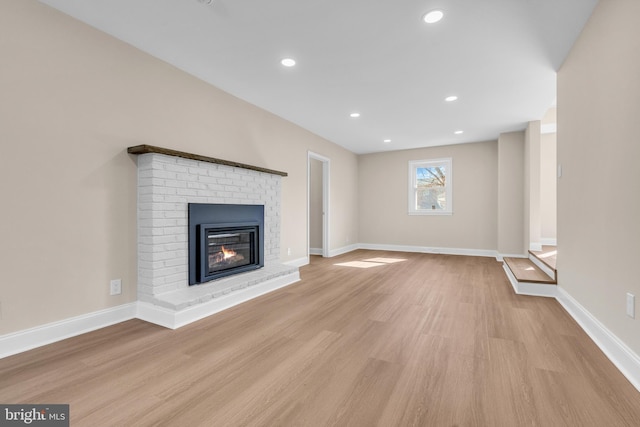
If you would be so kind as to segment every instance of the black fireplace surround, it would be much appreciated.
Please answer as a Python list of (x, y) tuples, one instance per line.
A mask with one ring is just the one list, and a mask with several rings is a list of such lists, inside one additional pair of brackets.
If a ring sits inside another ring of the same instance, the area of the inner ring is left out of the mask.
[(260, 268), (264, 266), (264, 205), (205, 204), (191, 203), (188, 206), (189, 252), (189, 285), (195, 285), (227, 276)]

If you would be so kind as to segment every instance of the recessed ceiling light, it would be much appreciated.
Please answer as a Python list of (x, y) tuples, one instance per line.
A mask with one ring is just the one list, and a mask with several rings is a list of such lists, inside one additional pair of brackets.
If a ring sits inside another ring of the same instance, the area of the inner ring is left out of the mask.
[(360, 113), (356, 112), (354, 112), (350, 114), (351, 119), (352, 118), (356, 118), (360, 117)]
[(294, 59), (290, 58), (285, 58), (281, 60), (281, 64), (286, 67), (291, 67), (295, 66), (296, 62)]
[(431, 23), (435, 23), (439, 21), (443, 18), (444, 14), (443, 11), (439, 10), (432, 10), (424, 15), (423, 18), (424, 22), (431, 24)]
[(445, 98), (445, 101), (450, 102), (456, 101), (458, 98), (457, 96), (453, 95), (451, 96), (449, 96)]
[(464, 133), (464, 131), (462, 130), (458, 130), (454, 132), (454, 134), (459, 135)]
[(391, 139), (386, 139), (382, 141), (385, 143), (390, 143), (391, 141)]

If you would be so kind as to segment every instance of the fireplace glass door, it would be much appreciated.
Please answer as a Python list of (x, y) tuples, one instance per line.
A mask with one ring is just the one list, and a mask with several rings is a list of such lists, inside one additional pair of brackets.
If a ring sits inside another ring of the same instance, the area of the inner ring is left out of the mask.
[(200, 247), (199, 255), (200, 273), (199, 282), (202, 282), (259, 267), (257, 263), (258, 247), (258, 226), (222, 227), (210, 224), (208, 225), (200, 225)]
[(221, 232), (210, 228), (207, 232), (207, 273), (210, 274), (219, 271), (242, 266), (252, 264), (252, 242), (254, 234), (252, 230), (239, 230), (231, 232)]

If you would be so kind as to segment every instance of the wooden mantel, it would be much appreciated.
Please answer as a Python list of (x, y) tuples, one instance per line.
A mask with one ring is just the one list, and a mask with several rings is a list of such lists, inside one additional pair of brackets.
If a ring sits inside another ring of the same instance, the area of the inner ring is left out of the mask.
[(137, 145), (139, 146), (128, 147), (127, 150), (128, 153), (136, 155), (153, 153), (184, 158), (199, 161), (241, 168), (261, 172), (277, 175), (285, 177), (289, 175), (285, 172), (283, 172), (237, 162), (219, 159), (211, 157), (194, 154), (148, 145)]

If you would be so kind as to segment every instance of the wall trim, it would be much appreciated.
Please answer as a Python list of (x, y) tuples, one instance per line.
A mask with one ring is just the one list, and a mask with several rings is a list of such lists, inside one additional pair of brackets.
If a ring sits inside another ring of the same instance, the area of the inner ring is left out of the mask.
[(357, 250), (362, 248), (359, 244), (353, 244), (351, 245), (350, 245), (335, 249), (331, 249), (329, 252), (329, 257), (334, 257), (340, 255)]
[(309, 255), (323, 255), (323, 252), (322, 248), (309, 248)]
[(300, 281), (300, 276), (298, 271), (296, 271), (243, 289), (239, 291), (233, 292), (222, 297), (212, 299), (205, 303), (195, 305), (179, 311), (170, 310), (147, 302), (138, 302), (137, 308), (136, 317), (142, 320), (172, 329), (176, 329), (232, 307), (275, 290), (292, 284)]
[(549, 123), (545, 124), (542, 124), (540, 128), (540, 133), (543, 134), (557, 133), (557, 124), (555, 123)]
[(501, 262), (505, 259), (503, 258), (527, 258), (528, 256), (524, 254), (508, 254), (498, 253), (496, 256), (496, 260)]
[(476, 256), (497, 258), (498, 254), (496, 250), (491, 250), (458, 248), (424, 247), (420, 246), (396, 245), (362, 243), (358, 245), (360, 249), (393, 251), (403, 252), (424, 253), (454, 255)]
[(542, 243), (538, 242), (530, 242), (529, 246), (529, 250), (534, 251), (542, 251)]
[(573, 318), (626, 378), (630, 381), (633, 386), (640, 392), (640, 357), (635, 353), (631, 349), (570, 295), (566, 290), (558, 286), (558, 294), (556, 298), (563, 307)]
[(557, 246), (557, 239), (555, 238), (546, 238), (542, 237), (540, 240), (541, 245), (548, 246)]
[(69, 338), (136, 318), (136, 302), (126, 304), (58, 321), (1, 336), (0, 337), (0, 358), (6, 357)]
[(523, 295), (545, 297), (557, 297), (557, 285), (553, 285), (525, 282), (518, 282), (512, 272), (507, 265), (503, 262), (503, 268), (507, 276), (509, 281), (513, 288), (515, 293), (519, 295)]
[(283, 262), (284, 265), (286, 265), (300, 268), (301, 267), (309, 264), (310, 262), (309, 256), (305, 256), (305, 257), (300, 258)]

